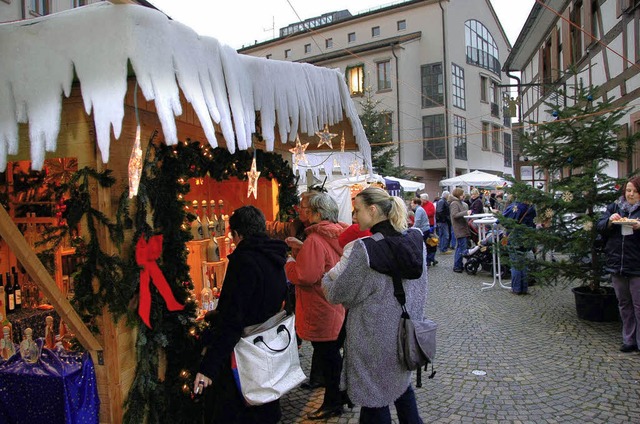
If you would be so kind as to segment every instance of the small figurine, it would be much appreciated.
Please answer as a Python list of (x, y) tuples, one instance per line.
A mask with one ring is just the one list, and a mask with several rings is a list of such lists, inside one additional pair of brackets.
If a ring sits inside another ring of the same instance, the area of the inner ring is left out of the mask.
[(0, 341), (0, 352), (2, 357), (7, 360), (16, 353), (15, 347), (12, 340), (10, 336), (10, 328), (7, 326), (3, 326), (3, 337)]
[(58, 344), (59, 344), (66, 350), (71, 350), (71, 345), (70, 341), (74, 336), (68, 329), (66, 325), (63, 320), (60, 320), (59, 330), (59, 334), (56, 338)]
[(23, 360), (27, 363), (35, 363), (38, 361), (40, 354), (38, 346), (35, 342), (32, 337), (33, 332), (31, 328), (26, 328), (24, 333), (25, 337), (24, 339), (20, 344), (20, 354)]
[(13, 326), (11, 322), (5, 317), (0, 313), (0, 327), (5, 327), (5, 326), (9, 328), (9, 334), (10, 340), (13, 340)]
[(53, 317), (49, 315), (45, 319), (46, 324), (45, 329), (44, 346), (49, 349), (55, 349), (55, 340), (54, 321)]

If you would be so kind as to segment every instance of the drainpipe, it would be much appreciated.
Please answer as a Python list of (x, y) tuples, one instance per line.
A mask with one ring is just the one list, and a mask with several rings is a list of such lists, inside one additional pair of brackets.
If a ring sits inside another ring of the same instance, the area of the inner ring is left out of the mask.
[(445, 113), (444, 112), (445, 128), (446, 176), (448, 178), (455, 176), (455, 170), (453, 156), (454, 144), (450, 142), (449, 133), (449, 106), (447, 78), (449, 66), (448, 68), (446, 41), (446, 30), (445, 11), (441, 0), (439, 0), (439, 5), (441, 9), (442, 28), (443, 68), (443, 94)]
[(398, 162), (398, 166), (402, 166), (401, 139), (400, 111), (400, 104), (399, 81), (399, 64), (398, 57), (395, 52), (394, 47), (394, 42), (391, 45), (391, 51), (395, 59), (395, 63), (396, 97), (396, 111), (397, 119), (396, 117), (397, 135), (397, 140), (398, 148), (397, 152)]
[(519, 100), (518, 115), (518, 121), (521, 126), (522, 124), (522, 110), (521, 83), (521, 79), (511, 74), (512, 70), (506, 70), (506, 75), (513, 79), (517, 81), (517, 95)]

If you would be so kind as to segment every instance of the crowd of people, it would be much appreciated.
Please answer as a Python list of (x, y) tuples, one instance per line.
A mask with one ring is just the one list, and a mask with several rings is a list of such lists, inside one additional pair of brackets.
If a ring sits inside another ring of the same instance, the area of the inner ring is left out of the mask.
[[(261, 211), (251, 205), (237, 209), (230, 218), (229, 223), (236, 249), (231, 255), (217, 309), (209, 317), (211, 329), (203, 341), (206, 348), (194, 385), (204, 389), (209, 418), (215, 423), (277, 423), (281, 416), (279, 401), (251, 407), (245, 404), (234, 380), (229, 358), (245, 327), (263, 322), (281, 309), (289, 293), (294, 295), (298, 343), (310, 342), (313, 348), (310, 378), (303, 386), (308, 389), (325, 388), (321, 407), (307, 416), (308, 420), (323, 420), (341, 415), (345, 406), (360, 405), (360, 423), (391, 423), (390, 405), (394, 403), (400, 423), (422, 423), (410, 379), (411, 374), (398, 359), (397, 330), (402, 310), (393, 293), (392, 275), (401, 275), (407, 299), (406, 306), (411, 318), (421, 319), (427, 300), (428, 267), (438, 265), (437, 254), (453, 254), (453, 272), (463, 272), (464, 259), (481, 248), (482, 240), (474, 239), (470, 216), (485, 213), (498, 214), (527, 226), (535, 226), (535, 206), (504, 197), (502, 193), (482, 193), (475, 188), (466, 193), (461, 188), (445, 191), (432, 202), (426, 192), (412, 199), (409, 204), (379, 188), (368, 187), (353, 197), (353, 225), (338, 222), (339, 208), (334, 199), (320, 188), (302, 193), (298, 209), (299, 218), (279, 240), (268, 236), (265, 218)], [(623, 322), (623, 352), (636, 351), (640, 342), (640, 223), (633, 224), (631, 237), (621, 234), (622, 226), (612, 224), (620, 219), (640, 217), (640, 177), (627, 182), (622, 198), (609, 207), (598, 224), (599, 230), (607, 234), (607, 269), (611, 272)], [(526, 249), (510, 241), (506, 248), (510, 258), (512, 293), (520, 295), (528, 293)]]

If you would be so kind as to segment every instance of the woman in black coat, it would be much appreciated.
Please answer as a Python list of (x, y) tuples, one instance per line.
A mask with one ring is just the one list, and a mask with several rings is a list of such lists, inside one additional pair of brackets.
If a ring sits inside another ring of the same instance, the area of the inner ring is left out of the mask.
[(265, 218), (261, 211), (253, 206), (245, 206), (234, 211), (229, 220), (233, 241), (237, 246), (234, 252), (228, 256), (228, 265), (218, 305), (215, 311), (211, 332), (204, 343), (206, 350), (194, 382), (194, 391), (204, 390), (207, 414), (206, 422), (217, 423), (252, 423), (276, 424), (281, 417), (279, 400), (258, 406), (247, 406), (234, 380), (231, 368), (231, 354), (245, 327), (263, 322), (281, 310), (285, 297), (286, 289), (286, 277), (284, 269), (287, 247), (283, 241), (271, 239), (266, 234)]
[(598, 223), (598, 229), (607, 239), (605, 249), (607, 257), (605, 267), (612, 277), (612, 283), (616, 293), (623, 326), (622, 330), (623, 344), (620, 350), (624, 352), (635, 352), (640, 344), (640, 177), (634, 177), (625, 184), (623, 196), (615, 202), (608, 206), (606, 211)]

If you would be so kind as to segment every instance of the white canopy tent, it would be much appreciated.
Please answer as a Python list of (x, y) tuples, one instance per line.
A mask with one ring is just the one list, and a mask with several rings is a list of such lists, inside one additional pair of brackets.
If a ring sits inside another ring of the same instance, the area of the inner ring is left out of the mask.
[(500, 185), (500, 186), (505, 184), (506, 180), (496, 175), (476, 170), (469, 173), (446, 179), (439, 181), (441, 186), (455, 187), (456, 186), (474, 186), (487, 187), (489, 186), (494, 187)]
[(372, 175), (365, 175), (340, 179), (329, 182), (325, 186), (329, 194), (337, 203), (339, 207), (339, 221), (351, 224), (352, 220), (351, 187), (357, 184), (366, 185), (372, 182), (377, 182), (384, 183), (384, 178), (376, 174)]

